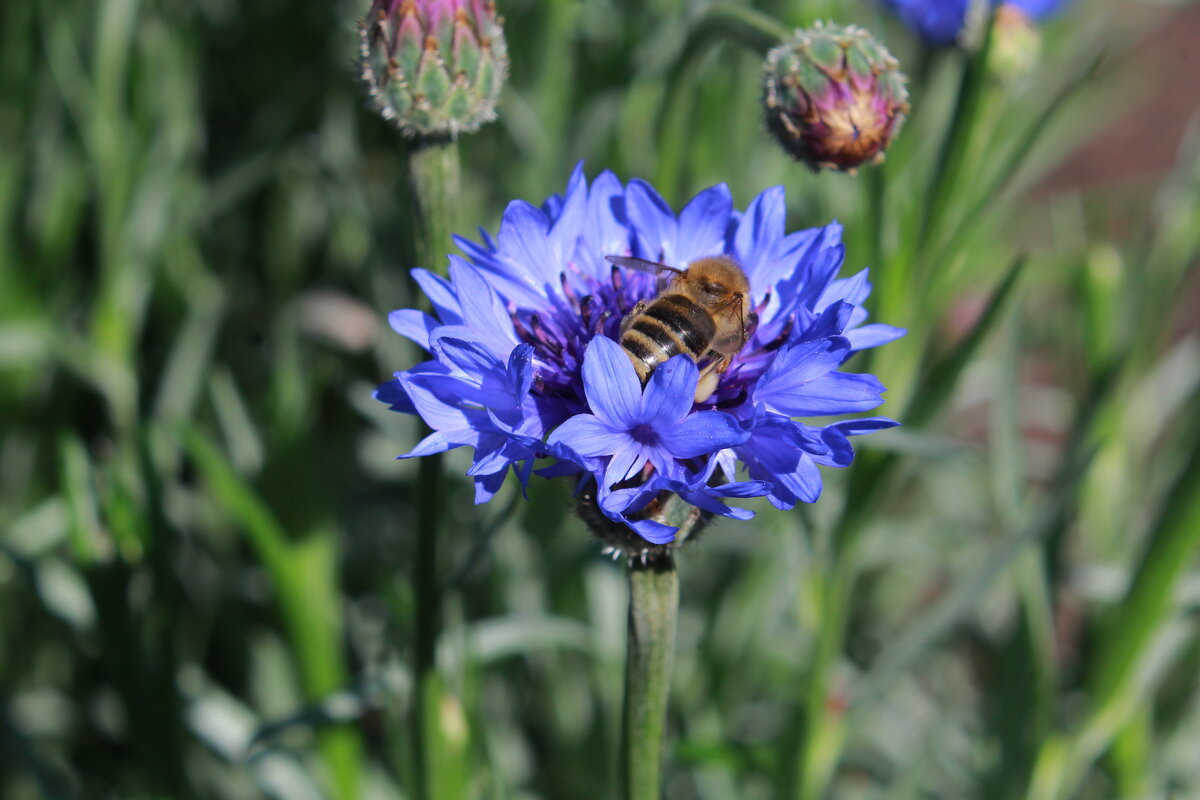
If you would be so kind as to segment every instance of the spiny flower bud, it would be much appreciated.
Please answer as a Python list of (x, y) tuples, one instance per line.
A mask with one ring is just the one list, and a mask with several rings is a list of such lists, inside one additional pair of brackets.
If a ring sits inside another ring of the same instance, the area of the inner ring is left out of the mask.
[(791, 40), (772, 49), (766, 57), (763, 99), (767, 127), (787, 152), (816, 171), (826, 167), (853, 173), (857, 166), (872, 159), (876, 164), (897, 132), (909, 108), (906, 80), (892, 55), (866, 31), (854, 26), (825, 25), (818, 22), (811, 30), (796, 30)]
[(374, 0), (370, 13), (360, 24), (361, 50), (361, 73), (376, 111), (410, 137), (454, 137), (463, 132), (472, 132), (495, 117), (495, 105), (507, 73), (508, 61), (501, 20), (497, 15), (494, 2), (479, 0)]

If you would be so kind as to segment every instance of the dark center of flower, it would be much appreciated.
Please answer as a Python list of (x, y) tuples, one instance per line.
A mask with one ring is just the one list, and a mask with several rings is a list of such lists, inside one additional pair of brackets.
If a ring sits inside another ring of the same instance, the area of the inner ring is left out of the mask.
[(640, 444), (648, 446), (657, 446), (659, 439), (657, 432), (648, 424), (643, 423), (638, 425), (631, 429), (629, 433), (632, 438)]
[(615, 340), (619, 339), (621, 321), (638, 302), (655, 296), (654, 276), (638, 274), (626, 275), (614, 269), (610, 280), (596, 280), (571, 268), (561, 276), (563, 292), (561, 296), (550, 298), (551, 302), (541, 309), (513, 309), (511, 314), (516, 332), (522, 340), (534, 346), (535, 394), (566, 404), (574, 414), (588, 411), (581, 378), (581, 369), (586, 345), (595, 335), (604, 335)]

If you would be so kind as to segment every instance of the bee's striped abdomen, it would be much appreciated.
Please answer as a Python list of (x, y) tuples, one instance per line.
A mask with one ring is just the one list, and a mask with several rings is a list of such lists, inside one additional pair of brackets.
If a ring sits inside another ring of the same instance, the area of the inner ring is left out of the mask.
[(620, 344), (630, 355), (640, 379), (645, 382), (654, 368), (676, 354), (684, 353), (697, 362), (706, 353), (716, 332), (716, 326), (711, 316), (684, 294), (666, 294), (657, 298), (636, 317), (622, 335)]

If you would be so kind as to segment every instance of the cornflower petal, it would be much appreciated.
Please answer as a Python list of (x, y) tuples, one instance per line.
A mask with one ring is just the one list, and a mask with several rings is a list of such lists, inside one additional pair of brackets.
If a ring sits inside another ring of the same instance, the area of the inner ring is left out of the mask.
[(814, 308), (819, 312), (831, 304), (840, 301), (844, 301), (854, 306), (860, 305), (870, 293), (872, 287), (868, 279), (868, 270), (864, 269), (850, 278), (833, 281), (821, 294)]
[(429, 336), (435, 328), (439, 327), (440, 323), (426, 313), (413, 309), (402, 309), (391, 312), (388, 316), (389, 325), (393, 330), (418, 344), (426, 350), (430, 349)]
[(640, 487), (611, 491), (600, 489), (599, 506), (604, 514), (614, 521), (626, 524), (650, 544), (666, 544), (673, 540), (678, 528), (648, 519), (630, 519), (626, 516), (639, 512), (655, 495), (662, 487), (656, 482), (652, 481)]
[(504, 304), (493, 288), (478, 272), (456, 256), (451, 256), (450, 272), (463, 311), (464, 325), (478, 332), (478, 340), (499, 357), (505, 357), (518, 342), (511, 321)]
[(603, 481), (606, 486), (614, 486), (635, 476), (643, 469), (649, 459), (644, 447), (630, 437), (625, 436), (624, 441), (613, 453), (606, 470)]
[(569, 188), (562, 207), (555, 216), (548, 237), (548, 243), (552, 252), (552, 260), (548, 263), (551, 272), (555, 272), (555, 266), (559, 267), (557, 271), (570, 259), (583, 226), (586, 216), (588, 193), (586, 183), (581, 178), (579, 183)]
[[(677, 355), (658, 367), (651, 375), (641, 400), (640, 418), (658, 429), (668, 428), (682, 419), (691, 409), (699, 375), (696, 365), (684, 355)], [(622, 349), (621, 354), (628, 362), (628, 357)]]
[(617, 428), (628, 428), (639, 423), (641, 402), (640, 382), (628, 356), (618, 343), (605, 337), (595, 337), (587, 347), (582, 372), (584, 387), (589, 405), (595, 414)]
[(432, 429), (439, 430), (467, 427), (470, 423), (461, 407), (465, 393), (474, 388), (457, 379), (441, 375), (415, 373), (401, 374), (397, 379), (420, 416)]
[(847, 437), (866, 434), (889, 428), (896, 427), (899, 423), (887, 418), (869, 418), (851, 420), (830, 424), (819, 431), (828, 449), (827, 454), (813, 455), (815, 463), (835, 467), (844, 467), (850, 464), (854, 455), (854, 448)]
[(802, 453), (794, 471), (779, 474), (779, 482), (794, 498), (804, 502), (811, 503), (816, 502), (822, 492), (822, 481), (816, 465), (811, 457)]
[(424, 439), (411, 451), (396, 458), (405, 459), (424, 456), (442, 452), (460, 446), (475, 446), (480, 438), (478, 432), (468, 428), (462, 428), (439, 431), (435, 431)]
[(855, 307), (848, 302), (838, 301), (825, 309), (811, 324), (796, 332), (793, 341), (803, 343), (824, 340), (841, 335), (851, 320)]
[(417, 414), (417, 409), (398, 379), (393, 379), (378, 386), (373, 393), (373, 398), (388, 405), (389, 410), (412, 414)]
[(764, 191), (754, 199), (741, 219), (734, 237), (734, 249), (753, 287), (769, 285), (780, 242), (784, 234), (785, 212), (783, 187), (775, 186)]
[(433, 343), (436, 353), (466, 375), (471, 376), (471, 383), (481, 384), (485, 375), (494, 370), (500, 363), (494, 354), (481, 344), (447, 335), (443, 332)]
[(664, 449), (674, 457), (684, 459), (693, 458), (740, 444), (748, 439), (750, 434), (742, 428), (733, 416), (719, 411), (700, 411), (692, 414), (682, 421), (656, 429)]
[(615, 254), (622, 255), (628, 253), (630, 241), (630, 232), (624, 219), (625, 191), (618, 178), (610, 171), (605, 171), (596, 178), (589, 190), (585, 212), (580, 247), (585, 258), (576, 265), (595, 280), (608, 280), (611, 267), (604, 259), (605, 255)]
[(677, 223), (669, 207), (653, 187), (641, 180), (633, 179), (626, 190), (626, 201), (630, 215), (635, 221), (634, 225), (641, 256), (652, 261), (674, 262), (676, 258), (674, 247), (677, 230)]
[(596, 416), (589, 414), (580, 414), (569, 419), (556, 428), (547, 441), (548, 446), (565, 445), (581, 457), (598, 457), (608, 455), (614, 452), (628, 441), (627, 434), (615, 431), (606, 423)]
[(499, 248), (513, 268), (514, 273), (524, 279), (530, 289), (536, 296), (556, 275), (554, 254), (547, 237), (550, 225), (545, 212), (526, 202), (517, 200), (510, 203), (503, 215), (498, 239)]
[(733, 498), (748, 498), (764, 496), (770, 489), (769, 482), (752, 480), (729, 483), (713, 487), (706, 487), (709, 492), (717, 496)]
[(445, 325), (462, 324), (463, 318), (461, 306), (451, 284), (444, 278), (421, 268), (411, 270), (411, 275), (431, 302), (441, 324)]
[(475, 488), (474, 503), (478, 505), (488, 502), (497, 494), (507, 476), (507, 469), (503, 469), (489, 475), (475, 476), (474, 482)]
[(852, 329), (844, 332), (844, 336), (850, 341), (852, 350), (857, 351), (877, 347), (903, 337), (907, 333), (906, 329), (879, 323), (873, 323)]
[(508, 378), (514, 389), (514, 397), (521, 398), (527, 396), (533, 384), (534, 377), (532, 367), (534, 349), (531, 345), (523, 344), (514, 349), (510, 355), (506, 370)]
[(726, 184), (719, 184), (699, 193), (680, 213), (672, 259), (681, 265), (690, 261), (724, 251), (724, 241), (732, 209), (732, 196)]
[(826, 376), (838, 367), (850, 353), (849, 341), (841, 337), (832, 337), (817, 341), (783, 348), (757, 387), (756, 398), (770, 410), (786, 415), (804, 416), (805, 412), (795, 410), (801, 402), (809, 402), (813, 396), (812, 383)]
[(679, 491), (679, 495), (693, 505), (711, 513), (744, 521), (755, 517), (755, 512), (749, 509), (726, 505), (717, 497), (706, 491), (698, 490), (694, 491), (685, 489)]
[(679, 528), (647, 519), (638, 520), (625, 521), (636, 533), (651, 544), (667, 544), (673, 541)]
[(798, 417), (823, 416), (872, 410), (883, 403), (882, 394), (886, 389), (876, 377), (867, 374), (830, 373), (808, 384), (798, 387), (785, 397), (776, 396), (775, 407), (783, 413)]

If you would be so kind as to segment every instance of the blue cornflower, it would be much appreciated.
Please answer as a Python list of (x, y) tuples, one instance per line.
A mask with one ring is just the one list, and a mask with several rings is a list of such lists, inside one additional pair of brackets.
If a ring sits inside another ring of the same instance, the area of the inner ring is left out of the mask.
[[(960, 38), (973, 5), (973, 0), (882, 0), (886, 5), (912, 30), (926, 43), (933, 46), (947, 46), (955, 44)], [(1039, 21), (1058, 12), (1065, 4), (1066, 0), (989, 0), (992, 7), (1008, 6), (1019, 11), (1031, 20)]]
[[(624, 547), (671, 543), (677, 528), (656, 512), (668, 501), (684, 503), (697, 514), (749, 518), (751, 511), (726, 506), (726, 499), (763, 496), (782, 509), (817, 499), (822, 485), (817, 465), (845, 467), (854, 456), (848, 437), (895, 425), (890, 419), (870, 418), (819, 424), (810, 419), (862, 412), (881, 405), (884, 388), (876, 378), (839, 369), (854, 352), (894, 340), (905, 331), (884, 324), (867, 324), (863, 302), (870, 290), (866, 271), (838, 280), (844, 254), (839, 224), (785, 234), (784, 190), (778, 186), (757, 196), (743, 214), (734, 210), (728, 188), (722, 184), (703, 191), (676, 215), (649, 184), (635, 179), (625, 186), (609, 171), (589, 184), (579, 166), (562, 194), (537, 207), (519, 200), (508, 205), (497, 237), (481, 231), (479, 242), (454, 237), (467, 258), (450, 255), (449, 280), (419, 268), (412, 274), (431, 302), (435, 315), (405, 308), (389, 315), (390, 326), (427, 349), (432, 359), (398, 374), (375, 393), (394, 410), (418, 414), (434, 431), (404, 458), (471, 445), (477, 503), (493, 497), (512, 466), (524, 487), (534, 470), (545, 477), (575, 475), (595, 518), (636, 533)], [(718, 255), (733, 257), (746, 273), (757, 324), (704, 403), (694, 403), (700, 369), (689, 357), (678, 355), (654, 369), (643, 387), (626, 351), (618, 344), (621, 321), (636, 305), (661, 291), (656, 276), (612, 266), (606, 255), (632, 256), (683, 268), (696, 259)]]

